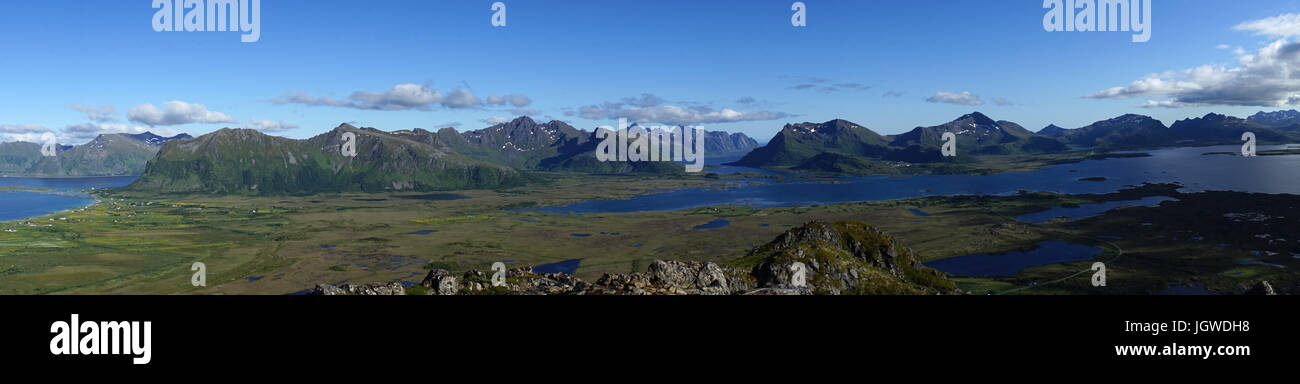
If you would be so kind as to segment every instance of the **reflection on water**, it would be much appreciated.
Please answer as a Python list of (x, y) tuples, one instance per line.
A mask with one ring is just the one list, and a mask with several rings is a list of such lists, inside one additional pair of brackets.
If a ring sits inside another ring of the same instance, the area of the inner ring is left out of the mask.
[(1021, 215), (1016, 217), (1019, 220), (1027, 222), (1042, 223), (1057, 218), (1064, 218), (1068, 220), (1076, 220), (1096, 216), (1113, 209), (1121, 207), (1131, 207), (1135, 206), (1154, 207), (1165, 201), (1178, 201), (1174, 198), (1163, 196), (1150, 196), (1139, 200), (1123, 201), (1113, 201), (1096, 204), (1084, 204), (1077, 207), (1066, 208), (1057, 206), (1045, 211)]
[[(1268, 193), (1300, 193), (1300, 177), (1295, 177), (1294, 169), (1300, 169), (1300, 156), (1262, 156), (1258, 157), (1202, 156), (1205, 152), (1239, 150), (1237, 146), (1162, 149), (1148, 152), (1151, 157), (1105, 159), (1055, 166), (1033, 171), (987, 175), (922, 175), (906, 177), (884, 176), (839, 178), (836, 183), (809, 182), (777, 183), (757, 179), (729, 188), (693, 188), (643, 195), (624, 200), (597, 200), (580, 202), (566, 206), (535, 208), (540, 211), (557, 213), (637, 212), (684, 209), (717, 205), (740, 205), (758, 208), (800, 206), (849, 202), (891, 200), (934, 195), (1011, 195), (1021, 190), (1075, 194), (1103, 194), (1146, 183), (1182, 183), (1184, 192), (1223, 190)], [(1105, 176), (1107, 181), (1078, 181), (1079, 174)], [(1281, 146), (1262, 146), (1260, 151)]]
[(1028, 267), (1067, 262), (1092, 260), (1096, 255), (1102, 252), (1100, 248), (1089, 246), (1056, 241), (1040, 242), (1037, 248), (1027, 252), (1012, 252), (1000, 254), (977, 254), (941, 259), (924, 264), (932, 268), (957, 276), (968, 277), (1003, 276), (1013, 275)]

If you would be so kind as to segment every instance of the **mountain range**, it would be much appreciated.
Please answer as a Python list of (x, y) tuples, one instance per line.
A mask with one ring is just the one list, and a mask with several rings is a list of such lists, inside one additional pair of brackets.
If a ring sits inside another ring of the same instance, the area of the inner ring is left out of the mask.
[[(131, 188), (157, 192), (194, 193), (297, 194), (339, 191), (417, 191), (507, 187), (536, 179), (533, 171), (553, 171), (616, 174), (624, 173), (673, 174), (684, 172), (681, 164), (669, 162), (599, 162), (593, 154), (599, 142), (594, 131), (579, 130), (561, 121), (538, 122), (526, 116), (478, 130), (460, 132), (450, 127), (435, 131), (417, 129), (388, 132), (346, 124), (307, 140), (286, 139), (243, 129), (223, 129), (195, 138), (183, 134), (169, 138), (151, 134), (106, 134), (80, 146), (59, 146), (57, 157), (42, 157), (39, 145), (30, 143), (0, 143), (0, 175), (56, 177), (143, 174)], [(1300, 124), (1281, 125), (1300, 115), (1291, 111), (1254, 114), (1249, 120), (1217, 114), (1181, 120), (1169, 127), (1147, 116), (1129, 114), (1072, 129), (1051, 125), (1034, 133), (1013, 122), (991, 118), (977, 111), (940, 125), (916, 128), (898, 135), (883, 135), (858, 124), (840, 119), (819, 123), (787, 124), (763, 146), (741, 133), (705, 132), (706, 154), (748, 153), (732, 165), (765, 168), (782, 168), (800, 172), (861, 175), (897, 173), (899, 164), (966, 164), (978, 162), (980, 156), (1060, 153), (1085, 148), (1104, 151), (1240, 143), (1241, 132), (1254, 132), (1261, 144), (1288, 142), (1300, 137)], [(340, 135), (350, 132), (358, 135), (357, 157), (344, 157), (339, 151)], [(958, 156), (940, 156), (943, 135), (950, 132), (956, 135)]]
[[(765, 146), (754, 150), (731, 165), (766, 168), (789, 167), (794, 170), (802, 170), (841, 173), (845, 170), (860, 170), (851, 174), (862, 174), (861, 170), (883, 171), (885, 165), (880, 161), (895, 161), (912, 163), (957, 162), (969, 161), (975, 155), (1063, 152), (1067, 148), (1058, 141), (1030, 132), (1019, 125), (1008, 121), (995, 121), (978, 111), (938, 126), (918, 127), (904, 134), (885, 136), (855, 123), (839, 119), (821, 123), (788, 124)], [(956, 158), (948, 159), (941, 155), (942, 137), (947, 131), (955, 134), (959, 152)], [(839, 156), (821, 156), (830, 152)]]
[(103, 134), (84, 144), (75, 146), (60, 145), (56, 147), (56, 155), (52, 157), (42, 156), (40, 144), (21, 142), (0, 143), (0, 175), (11, 176), (42, 177), (80, 177), (137, 175), (143, 172), (146, 164), (159, 150), (162, 145), (174, 140), (191, 139), (190, 135), (182, 134), (171, 137), (163, 137), (147, 132), (140, 134)]
[[(157, 156), (149, 162), (143, 175), (126, 188), (141, 191), (171, 193), (258, 194), (308, 194), (326, 192), (430, 191), (435, 190), (493, 188), (522, 184), (528, 176), (510, 167), (473, 160), (455, 152), (440, 142), (428, 143), (370, 128), (358, 128), (344, 123), (329, 132), (304, 140), (282, 138), (247, 129), (223, 129), (189, 140), (174, 141), (163, 145)], [(345, 132), (356, 135), (356, 157), (345, 157), (340, 149)]]
[[(972, 163), (975, 157), (989, 155), (1046, 154), (1083, 149), (1103, 151), (1146, 149), (1174, 146), (1202, 146), (1241, 143), (1242, 132), (1254, 132), (1260, 144), (1276, 144), (1300, 140), (1300, 125), (1295, 124), (1276, 126), (1264, 124), (1285, 124), (1300, 116), (1292, 110), (1257, 114), (1248, 120), (1213, 113), (1200, 118), (1180, 120), (1170, 127), (1148, 116), (1128, 114), (1072, 129), (1051, 125), (1032, 133), (1014, 122), (994, 120), (979, 112), (968, 113), (942, 125), (915, 128), (899, 135), (881, 135), (860, 125), (843, 120), (834, 120), (823, 123), (788, 124), (765, 146), (754, 150), (732, 165), (765, 168), (781, 168), (819, 173), (854, 174), (887, 174), (892, 172), (883, 162), (930, 163)], [(947, 158), (941, 156), (942, 135), (950, 132), (956, 135), (958, 156)]]
[[(633, 173), (672, 174), (685, 172), (683, 165), (669, 162), (599, 162), (594, 155), (598, 142), (594, 132), (579, 130), (561, 121), (539, 123), (528, 117), (522, 117), (483, 129), (461, 132), (448, 128), (435, 131), (417, 129), (388, 132), (344, 124), (327, 133), (305, 140), (281, 138), (243, 129), (223, 129), (194, 139), (168, 143), (148, 165), (142, 176), (128, 188), (137, 190), (170, 193), (268, 194), (307, 194), (328, 192), (428, 191), (511, 187), (535, 179), (528, 171), (562, 171), (592, 173)], [(706, 134), (706, 152), (711, 141), (714, 150), (721, 151), (752, 147), (758, 144), (742, 134), (715, 132)], [(357, 136), (357, 157), (345, 157), (340, 150), (342, 134), (349, 132)]]
[(1261, 111), (1247, 118), (1247, 120), (1271, 127), (1282, 127), (1300, 124), (1300, 112), (1293, 110), (1288, 110), (1284, 111), (1266, 112)]

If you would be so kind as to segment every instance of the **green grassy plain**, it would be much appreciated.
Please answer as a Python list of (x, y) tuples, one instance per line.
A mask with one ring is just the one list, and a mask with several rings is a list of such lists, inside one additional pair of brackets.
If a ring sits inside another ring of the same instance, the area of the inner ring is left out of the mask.
[[(1108, 195), (1029, 194), (999, 197), (932, 197), (892, 201), (762, 209), (726, 206), (655, 212), (575, 215), (542, 213), (519, 208), (556, 205), (597, 198), (622, 198), (654, 191), (726, 183), (706, 176), (656, 177), (545, 174), (546, 183), (498, 191), (483, 190), (434, 193), (332, 194), (289, 197), (243, 197), (188, 195), (161, 196), (107, 191), (96, 192), (100, 202), (94, 206), (38, 218), (29, 226), (19, 222), (0, 223), (0, 242), (0, 294), (281, 294), (299, 292), (320, 283), (405, 281), (420, 282), (430, 263), (457, 273), (470, 269), (488, 269), (492, 262), (507, 261), (512, 267), (583, 258), (578, 277), (595, 280), (602, 274), (641, 271), (654, 259), (729, 262), (794, 226), (813, 220), (862, 220), (893, 235), (925, 261), (976, 253), (995, 253), (1031, 249), (1040, 241), (1067, 241), (1097, 246), (1105, 250), (1095, 259), (1108, 261), (1109, 287), (1095, 288), (1088, 284), (1090, 261), (1033, 267), (1011, 277), (954, 279), (960, 288), (974, 293), (1055, 294), (1086, 293), (1143, 294), (1162, 289), (1168, 282), (1201, 284), (1231, 293), (1262, 278), (1287, 280), (1300, 265), (1288, 264), (1288, 269), (1234, 263), (1251, 256), (1245, 248), (1219, 247), (1208, 241), (1194, 243), (1153, 241), (1160, 226), (1141, 237), (1110, 241), (1098, 236), (1127, 233), (1114, 228), (1138, 227), (1161, 216), (1156, 208), (1126, 208), (1095, 218), (1069, 222), (1023, 223), (1013, 216), (1056, 206), (1165, 194), (1172, 190), (1159, 188)], [(207, 268), (207, 287), (190, 285), (192, 263), (203, 262)], [(692, 228), (725, 217), (731, 224), (715, 229)], [(1196, 258), (1168, 260), (1171, 254), (1190, 254)], [(1140, 216), (1122, 214), (1135, 210), (1149, 210)], [(910, 209), (922, 209), (929, 217), (916, 216)]]

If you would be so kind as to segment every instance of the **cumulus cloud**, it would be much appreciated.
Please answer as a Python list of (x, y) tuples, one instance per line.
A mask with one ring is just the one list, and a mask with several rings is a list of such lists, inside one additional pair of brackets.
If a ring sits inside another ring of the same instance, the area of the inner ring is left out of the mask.
[(465, 89), (459, 89), (459, 88), (450, 92), (443, 104), (445, 106), (449, 108), (472, 108), (481, 106), (484, 103), (470, 91)]
[(222, 123), (238, 123), (235, 119), (225, 114), (208, 110), (205, 106), (181, 101), (170, 101), (163, 104), (163, 110), (159, 109), (152, 104), (144, 104), (135, 106), (128, 111), (127, 116), (130, 121), (153, 126), (170, 126), (197, 123), (209, 124)]
[(1277, 40), (1253, 53), (1239, 56), (1237, 66), (1233, 67), (1204, 65), (1190, 69), (1153, 74), (1124, 86), (1111, 87), (1084, 97), (1098, 99), (1120, 99), (1142, 97), (1151, 97), (1165, 99), (1140, 105), (1144, 107), (1176, 107), (1209, 105), (1277, 107), (1300, 104), (1300, 77), (1294, 76), (1300, 69), (1300, 43), (1290, 43), (1285, 40)]
[(510, 118), (498, 116), (494, 116), (480, 121), (489, 125), (494, 125), (506, 123), (512, 120)]
[(0, 125), (0, 141), (19, 141), (35, 143), (43, 143), (49, 139), (54, 133), (39, 124), (28, 124), (8, 124)]
[(504, 105), (508, 104), (514, 107), (524, 107), (531, 104), (532, 100), (528, 96), (521, 94), (507, 94), (503, 96), (490, 95), (487, 99), (487, 104), (492, 105)]
[(1244, 22), (1233, 27), (1235, 31), (1251, 32), (1256, 35), (1267, 36), (1273, 38), (1285, 38), (1300, 35), (1300, 14), (1283, 14), (1277, 16)]
[(115, 116), (117, 112), (113, 106), (109, 105), (95, 106), (91, 106), (69, 103), (68, 106), (73, 109), (86, 114), (89, 120), (97, 122), (107, 122), (116, 120)]
[(708, 106), (682, 103), (676, 103), (684, 105), (671, 105), (668, 101), (651, 94), (644, 94), (638, 97), (623, 98), (620, 102), (609, 102), (581, 107), (575, 111), (567, 111), (566, 115), (576, 115), (584, 119), (597, 120), (612, 120), (626, 117), (629, 121), (641, 123), (658, 123), (676, 125), (694, 125), (710, 123), (724, 123), (748, 121), (774, 120), (789, 117), (787, 113), (766, 111), (740, 111), (729, 108), (716, 109)]
[(1192, 106), (1196, 104), (1189, 104), (1171, 100), (1148, 100), (1145, 102), (1138, 105), (1136, 107), (1149, 109), (1156, 108), (1180, 108)]
[(248, 123), (244, 125), (244, 129), (250, 129), (269, 133), (280, 132), (298, 128), (298, 124), (287, 123), (283, 121), (274, 121), (268, 120), (250, 119)]
[(978, 96), (967, 91), (959, 93), (940, 91), (925, 100), (928, 102), (935, 103), (941, 103), (971, 106), (978, 106), (984, 104), (983, 100)]
[(849, 91), (863, 91), (871, 89), (871, 86), (856, 82), (834, 82), (830, 79), (814, 77), (791, 77), (797, 82), (786, 89), (793, 90), (815, 90), (828, 93), (844, 90)]
[(151, 127), (138, 125), (118, 124), (111, 123), (105, 124), (88, 123), (69, 125), (63, 129), (63, 137), (75, 141), (84, 141), (92, 139), (103, 134), (137, 134), (149, 132), (166, 137), (174, 136), (180, 133), (168, 128)]
[(528, 96), (520, 94), (508, 94), (504, 96), (490, 96), (485, 100), (475, 95), (471, 90), (464, 88), (457, 88), (445, 94), (428, 85), (400, 84), (383, 91), (359, 91), (352, 93), (346, 100), (327, 97), (314, 97), (300, 91), (270, 100), (274, 104), (297, 104), (311, 106), (325, 106), (384, 111), (414, 110), (427, 111), (439, 106), (452, 109), (475, 108), (485, 105), (510, 105), (518, 108), (529, 105), (533, 102)]

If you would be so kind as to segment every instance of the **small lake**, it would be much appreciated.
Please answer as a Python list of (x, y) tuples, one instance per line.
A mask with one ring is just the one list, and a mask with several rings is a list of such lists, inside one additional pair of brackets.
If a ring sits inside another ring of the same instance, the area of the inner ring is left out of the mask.
[[(1294, 170), (1300, 169), (1300, 156), (1268, 156), (1250, 157), (1201, 155), (1208, 152), (1241, 150), (1239, 146), (1210, 147), (1175, 148), (1146, 151), (1151, 157), (1104, 159), (1049, 167), (1033, 171), (984, 175), (931, 175), (854, 177), (834, 179), (834, 183), (804, 180), (780, 183), (767, 179), (726, 180), (738, 184), (727, 188), (708, 187), (692, 188), (641, 195), (622, 200), (590, 200), (563, 206), (534, 208), (539, 211), (559, 214), (618, 213), (675, 210), (720, 205), (735, 205), (759, 208), (805, 206), (852, 202), (892, 200), (929, 196), (978, 195), (1012, 195), (1021, 190), (1075, 194), (1103, 194), (1146, 183), (1182, 183), (1184, 193), (1211, 190), (1300, 194), (1300, 178)], [(1080, 175), (1106, 177), (1106, 181), (1079, 181)], [(1286, 146), (1261, 146), (1259, 150), (1280, 149)]]
[(136, 177), (125, 177), (63, 178), (30, 178), (0, 177), (0, 187), (47, 188), (58, 192), (39, 192), (17, 191), (0, 192), (0, 222), (19, 220), (90, 205), (95, 201), (89, 196), (71, 191), (124, 186), (134, 181)]
[(1096, 247), (1057, 241), (1040, 242), (1037, 248), (1026, 252), (1013, 252), (998, 254), (977, 254), (947, 258), (930, 262), (925, 265), (940, 271), (957, 276), (968, 277), (1009, 276), (1029, 267), (1068, 262), (1092, 260), (1096, 255), (1101, 253), (1102, 249)]
[(729, 220), (721, 218), (709, 222), (705, 224), (694, 226), (693, 229), (695, 230), (714, 229), (726, 227), (730, 224)]
[(532, 269), (533, 272), (539, 274), (575, 274), (580, 265), (582, 259), (573, 259), (554, 263), (535, 266)]

